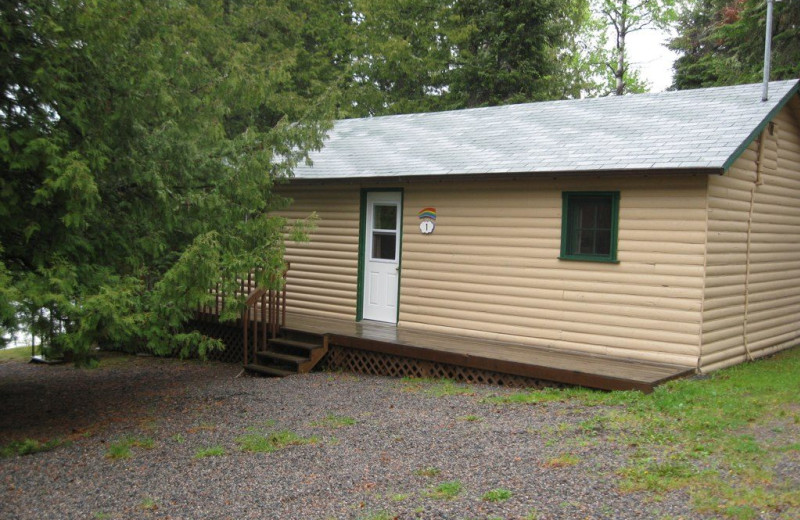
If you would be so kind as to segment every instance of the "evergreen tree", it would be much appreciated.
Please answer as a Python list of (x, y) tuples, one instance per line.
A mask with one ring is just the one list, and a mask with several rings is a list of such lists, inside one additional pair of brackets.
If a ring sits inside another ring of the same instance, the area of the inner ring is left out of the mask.
[(236, 276), (260, 267), (259, 282), (267, 285), (271, 274), (282, 271), (282, 241), (287, 222), (267, 215), (287, 202), (271, 192), (309, 148), (319, 146), (327, 107), (325, 92), (337, 81), (337, 65), (320, 43), (328, 37), (310, 25), (303, 12), (312, 2), (201, 0), (168, 3), (154, 0), (33, 0), (12, 2), (2, 10), (0, 117), (0, 244), (3, 248), (0, 261), (8, 270), (0, 299), (3, 323), (9, 326), (5, 302), (14, 301), (51, 346), (83, 353), (96, 344), (145, 341), (157, 352), (220, 346), (195, 334), (183, 334), (182, 325), (220, 276), (231, 288)]
[[(687, 3), (679, 19), (678, 35), (669, 46), (682, 54), (675, 63), (674, 88), (681, 89), (759, 82), (763, 74), (764, 40), (766, 29), (766, 2), (762, 0), (694, 0)], [(800, 2), (794, 1), (774, 2), (771, 76), (772, 80), (797, 78), (800, 74)]]
[(571, 41), (576, 40), (589, 5), (583, 0), (472, 0), (455, 2), (453, 8), (456, 28), (451, 39), (456, 50), (449, 91), (457, 106), (469, 107), (562, 98), (574, 92), (573, 79), (566, 76), (566, 72), (576, 73), (579, 69), (567, 67), (574, 55), (567, 52)]

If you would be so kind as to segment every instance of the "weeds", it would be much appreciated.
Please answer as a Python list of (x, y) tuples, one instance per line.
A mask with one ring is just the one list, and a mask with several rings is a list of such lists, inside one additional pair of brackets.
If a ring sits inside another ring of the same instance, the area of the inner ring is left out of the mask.
[(509, 490), (501, 488), (497, 488), (487, 492), (482, 495), (482, 500), (489, 502), (498, 502), (507, 500), (512, 497), (512, 492)]
[(268, 434), (250, 434), (239, 437), (235, 440), (242, 452), (267, 453), (273, 452), (291, 445), (297, 445), (314, 444), (320, 441), (316, 436), (305, 438), (299, 436), (295, 433), (288, 430), (284, 430)]
[(5, 458), (17, 455), (21, 456), (30, 455), (43, 452), (51, 451), (67, 443), (65, 441), (56, 438), (43, 442), (33, 439), (25, 439), (21, 441), (15, 441), (0, 447), (0, 458)]
[(440, 484), (425, 493), (425, 496), (436, 499), (453, 499), (461, 493), (463, 486), (460, 481), (448, 481)]
[(151, 438), (144, 438), (126, 437), (109, 445), (108, 449), (105, 455), (107, 458), (115, 460), (120, 459), (126, 459), (132, 456), (132, 448), (152, 449), (155, 445), (155, 441)]
[(571, 454), (563, 454), (561, 455), (550, 459), (544, 463), (545, 467), (553, 468), (557, 468), (573, 466), (580, 462), (580, 458), (575, 455)]
[(433, 397), (441, 397), (457, 395), (473, 395), (475, 391), (467, 385), (458, 383), (450, 379), (410, 378), (406, 377), (401, 380), (405, 385), (405, 390), (411, 392), (420, 392)]
[(139, 505), (141, 509), (150, 511), (154, 511), (158, 509), (158, 506), (155, 500), (150, 497), (146, 497), (142, 499)]
[(198, 459), (203, 458), (217, 456), (225, 456), (225, 451), (223, 447), (218, 445), (214, 445), (216, 446), (212, 446), (200, 449), (195, 452), (194, 458)]
[(330, 414), (321, 420), (311, 423), (311, 427), (333, 428), (332, 429), (340, 428), (357, 424), (357, 422), (354, 418), (346, 416), (339, 416)]
[(442, 471), (438, 468), (434, 467), (430, 466), (432, 467), (421, 468), (414, 471), (415, 476), (432, 477), (439, 475)]

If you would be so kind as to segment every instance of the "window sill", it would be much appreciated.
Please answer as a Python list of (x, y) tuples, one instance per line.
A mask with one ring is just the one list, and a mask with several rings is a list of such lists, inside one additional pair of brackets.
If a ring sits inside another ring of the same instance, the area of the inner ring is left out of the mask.
[(559, 256), (558, 260), (571, 261), (593, 262), (600, 263), (607, 263), (620, 264), (620, 261), (616, 259), (606, 258), (602, 258), (586, 256)]

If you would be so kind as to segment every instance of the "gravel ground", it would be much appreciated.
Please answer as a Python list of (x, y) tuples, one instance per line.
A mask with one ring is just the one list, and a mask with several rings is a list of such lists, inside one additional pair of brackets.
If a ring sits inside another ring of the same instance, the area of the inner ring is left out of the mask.
[[(46, 366), (17, 363), (0, 364), (0, 445), (26, 438), (71, 440), (53, 451), (0, 459), (0, 519), (134, 518), (212, 519), (386, 519), (395, 518), (612, 519), (697, 518), (685, 494), (677, 492), (658, 502), (644, 494), (619, 492), (617, 471), (636, 448), (616, 444), (599, 433), (589, 441), (572, 427), (607, 411), (563, 402), (521, 406), (489, 404), (483, 398), (512, 391), (492, 386), (457, 386), (466, 394), (435, 396), (435, 385), (386, 378), (327, 372), (277, 379), (238, 377), (239, 366), (149, 358), (111, 356), (96, 370), (78, 370), (68, 366)], [(316, 442), (267, 453), (241, 452), (237, 439), (247, 434), (288, 430)], [(140, 440), (127, 459), (112, 459), (107, 455), (113, 444), (133, 438)], [(461, 492), (452, 500), (429, 496), (437, 484), (460, 481)], [(512, 497), (494, 502), (481, 498), (492, 489), (510, 490)], [(214, 446), (225, 450), (222, 456), (196, 457), (199, 450)], [(564, 463), (565, 453), (575, 457)]]

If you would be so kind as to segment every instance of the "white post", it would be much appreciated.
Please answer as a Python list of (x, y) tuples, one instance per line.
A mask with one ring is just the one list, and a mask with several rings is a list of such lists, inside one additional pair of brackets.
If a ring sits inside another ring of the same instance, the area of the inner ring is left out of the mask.
[(766, 29), (764, 63), (763, 82), (762, 101), (768, 101), (768, 86), (770, 75), (771, 47), (773, 16), (773, 0), (767, 0)]

